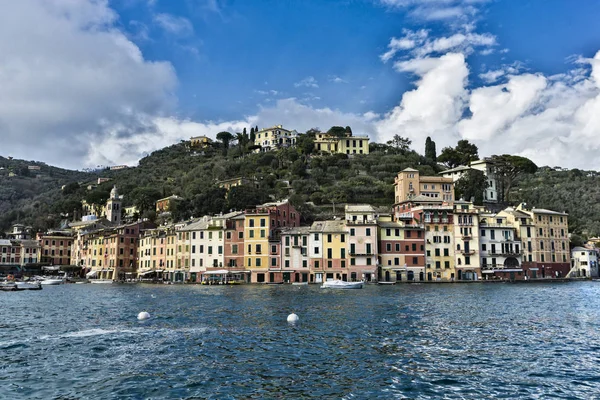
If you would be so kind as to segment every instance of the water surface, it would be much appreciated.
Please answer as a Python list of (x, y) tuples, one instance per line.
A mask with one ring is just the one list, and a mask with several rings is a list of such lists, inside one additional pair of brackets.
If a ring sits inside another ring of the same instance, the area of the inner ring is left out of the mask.
[[(279, 398), (410, 399), (537, 399), (544, 398), (583, 399), (600, 398), (600, 316), (600, 282), (537, 284), (469, 284), (369, 286), (362, 290), (334, 291), (312, 286), (237, 286), (233, 287), (178, 285), (61, 285), (34, 292), (0, 292), (3, 308), (0, 318), (0, 379), (3, 383), (0, 399), (70, 399), (89, 398), (160, 399), (164, 398), (199, 399)], [(298, 324), (288, 324), (285, 317), (294, 311), (301, 318)], [(135, 318), (140, 311), (148, 311), (153, 317), (141, 323)]]

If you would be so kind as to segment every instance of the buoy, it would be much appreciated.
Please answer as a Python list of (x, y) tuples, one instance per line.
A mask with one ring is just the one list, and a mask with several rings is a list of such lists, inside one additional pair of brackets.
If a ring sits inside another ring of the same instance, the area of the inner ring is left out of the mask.
[(299, 318), (295, 313), (291, 313), (293, 314), (288, 315), (287, 320), (287, 322), (294, 323), (298, 321), (299, 319)]
[(138, 314), (137, 319), (141, 321), (141, 320), (145, 320), (150, 318), (150, 314), (147, 312), (143, 311)]

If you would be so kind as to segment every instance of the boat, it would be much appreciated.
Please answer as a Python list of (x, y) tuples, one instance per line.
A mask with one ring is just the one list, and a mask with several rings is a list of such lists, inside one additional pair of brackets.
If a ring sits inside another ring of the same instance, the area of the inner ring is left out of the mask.
[(42, 288), (41, 283), (39, 282), (15, 282), (16, 290), (41, 290)]
[(308, 284), (308, 282), (292, 282), (292, 285), (303, 286), (309, 285)]
[(64, 283), (65, 282), (63, 278), (59, 279), (46, 278), (40, 282), (42, 286), (43, 285), (59, 285)]
[(353, 282), (348, 282), (340, 280), (330, 280), (332, 281), (328, 281), (324, 282), (321, 288), (342, 289), (362, 289), (363, 287), (364, 282), (363, 281)]
[(14, 291), (18, 290), (16, 286), (15, 282), (11, 282), (3, 281), (5, 282), (0, 282), (0, 291)]
[(279, 282), (266, 282), (267, 285), (280, 285), (284, 283), (283, 281)]
[(378, 283), (378, 285), (395, 285), (396, 282), (380, 281), (376, 283)]
[(91, 279), (89, 282), (93, 284), (111, 284), (114, 282), (110, 279)]

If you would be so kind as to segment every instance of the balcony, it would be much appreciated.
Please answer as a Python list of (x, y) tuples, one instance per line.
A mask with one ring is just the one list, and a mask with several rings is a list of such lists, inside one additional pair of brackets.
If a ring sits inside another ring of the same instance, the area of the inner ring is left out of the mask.
[(458, 250), (459, 253), (465, 255), (471, 255), (475, 254), (476, 251), (473, 249), (466, 250), (464, 249), (462, 250)]
[(363, 251), (361, 252), (354, 252), (350, 251), (348, 254), (351, 256), (372, 256), (375, 254), (372, 252)]
[(488, 256), (492, 256), (513, 257), (520, 257), (522, 254), (522, 252), (517, 252), (513, 250), (502, 250), (498, 251), (488, 251)]
[(472, 239), (472, 234), (462, 234), (461, 238), (463, 239), (461, 240), (468, 240)]

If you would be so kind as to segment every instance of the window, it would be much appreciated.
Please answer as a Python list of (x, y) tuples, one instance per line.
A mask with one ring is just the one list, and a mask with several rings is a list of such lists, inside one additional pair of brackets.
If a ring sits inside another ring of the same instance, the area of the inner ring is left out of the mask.
[(258, 267), (262, 266), (261, 265), (261, 260), (260, 258), (256, 258), (256, 264), (254, 264)]
[(265, 218), (261, 218), (260, 221), (260, 227), (265, 227), (266, 225), (266, 220)]
[(406, 232), (406, 238), (410, 238), (411, 236), (411, 232), (412, 231), (408, 230)]
[(435, 256), (438, 257), (440, 256), (440, 249), (435, 249), (434, 252)]
[(319, 254), (319, 247), (314, 247), (314, 254)]
[(418, 263), (418, 257), (413, 257), (413, 265), (417, 265)]
[(484, 236), (482, 237), (486, 236), (486, 231), (485, 230), (481, 230), (481, 236)]
[(371, 230), (370, 228), (366, 228), (366, 236), (371, 236)]
[(392, 247), (391, 243), (387, 243), (386, 246), (386, 250), (387, 252), (391, 252)]
[(251, 219), (249, 221), (249, 227), (254, 227), (254, 221), (255, 220)]
[(341, 242), (345, 242), (345, 234), (341, 234), (340, 239)]
[(257, 244), (256, 247), (256, 254), (261, 254), (262, 252), (262, 246), (261, 244)]
[(317, 269), (320, 267), (319, 261), (314, 261), (314, 268)]
[(327, 250), (327, 258), (332, 258), (332, 250), (333, 249), (329, 248)]
[(314, 240), (317, 241), (319, 240), (319, 235), (320, 234), (316, 233), (314, 235)]
[(231, 248), (232, 250), (232, 254), (237, 254), (238, 252), (238, 246), (236, 243), (234, 246), (233, 244)]
[(327, 242), (330, 243), (332, 242), (332, 236), (333, 235), (329, 234), (327, 236)]
[(332, 268), (332, 261), (330, 260), (328, 260), (327, 263), (328, 268)]
[(446, 257), (450, 256), (449, 255), (449, 250), (448, 248), (444, 248), (443, 251), (443, 255)]
[(436, 261), (435, 266), (436, 264), (435, 268), (437, 269), (440, 269), (441, 267), (441, 263), (440, 261)]
[(465, 265), (470, 265), (470, 256), (465, 256)]
[(450, 263), (449, 261), (445, 261), (444, 263), (444, 267), (447, 269), (451, 268), (450, 267)]
[(356, 229), (352, 228), (350, 230), (350, 236), (355, 236), (355, 230)]

